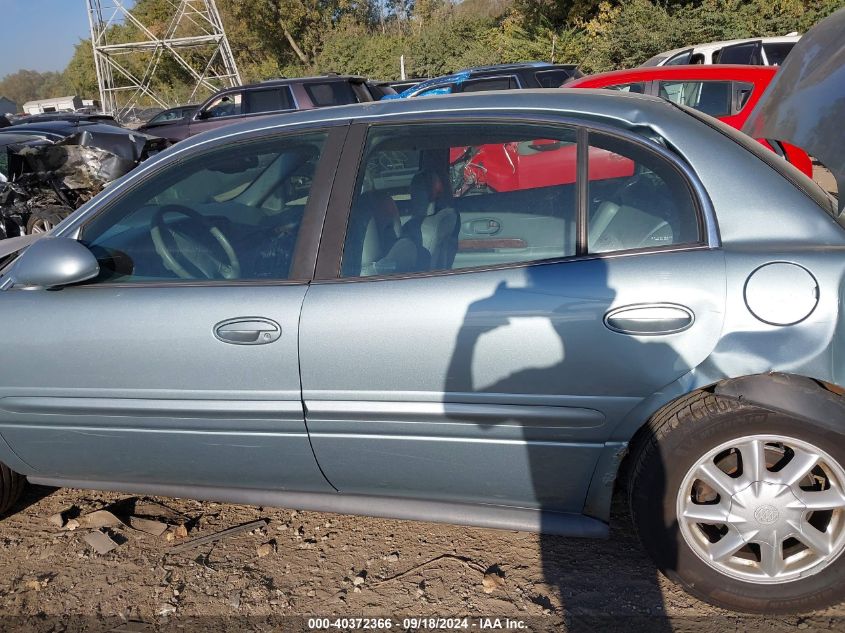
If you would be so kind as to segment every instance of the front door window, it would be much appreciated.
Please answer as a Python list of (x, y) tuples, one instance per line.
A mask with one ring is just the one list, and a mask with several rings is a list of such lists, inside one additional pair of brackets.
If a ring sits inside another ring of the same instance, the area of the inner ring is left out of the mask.
[(242, 112), (242, 96), (239, 92), (234, 94), (227, 94), (220, 97), (211, 103), (204, 111), (205, 118), (219, 118), (233, 116), (239, 116)]
[(81, 238), (100, 260), (101, 273), (98, 282), (136, 282), (190, 280), (283, 280), (289, 277), (294, 250), (326, 134), (318, 132), (216, 149), (172, 166), (140, 185), (84, 227)]

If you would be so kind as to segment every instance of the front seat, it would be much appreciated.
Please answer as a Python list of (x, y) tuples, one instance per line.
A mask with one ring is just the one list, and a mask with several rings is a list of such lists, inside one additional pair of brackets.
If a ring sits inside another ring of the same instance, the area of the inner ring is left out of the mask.
[(352, 235), (345, 250), (343, 261), (343, 274), (350, 276), (368, 276), (416, 271), (418, 257), (417, 248), (412, 240), (401, 236), (401, 222), (399, 212), (393, 199), (387, 194), (380, 192), (369, 192), (361, 195), (353, 212), (354, 223)]
[(457, 252), (460, 223), (459, 215), (455, 209), (442, 205), (446, 190), (439, 176), (434, 171), (424, 170), (416, 174), (412, 181), (410, 191), (410, 204), (412, 216), (403, 227), (403, 235), (414, 241), (423, 252), (423, 256), (428, 255), (428, 262), (421, 262), (421, 269), (434, 270), (451, 269)]

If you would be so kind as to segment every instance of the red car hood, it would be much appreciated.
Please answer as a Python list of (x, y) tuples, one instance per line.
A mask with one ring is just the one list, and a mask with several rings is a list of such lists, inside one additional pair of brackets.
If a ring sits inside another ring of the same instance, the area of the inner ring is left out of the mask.
[(818, 24), (807, 32), (790, 52), (743, 128), (744, 132), (755, 138), (769, 138), (788, 142), (800, 147), (823, 163), (833, 174), (838, 184), (840, 213), (845, 207), (845, 137), (842, 124), (845, 119), (845, 9), (841, 9)]

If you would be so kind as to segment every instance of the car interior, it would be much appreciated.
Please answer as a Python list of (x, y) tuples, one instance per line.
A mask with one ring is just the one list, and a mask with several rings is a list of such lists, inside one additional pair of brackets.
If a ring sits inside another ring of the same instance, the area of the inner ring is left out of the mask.
[(279, 141), (214, 152), (147, 181), (95, 219), (82, 230), (82, 240), (99, 258), (101, 269), (100, 281), (151, 281), (163, 279), (284, 279), (288, 277), (297, 236), (325, 135), (317, 134), (290, 142)]
[[(361, 171), (358, 192), (352, 208), (343, 256), (342, 273), (345, 277), (398, 274), (496, 265), (570, 257), (576, 255), (576, 189), (574, 179), (574, 152), (555, 156), (572, 148), (567, 143), (550, 144), (549, 137), (536, 139), (537, 130), (494, 134), (487, 131), (427, 131), (423, 134), (403, 132), (371, 139)], [(593, 253), (663, 246), (698, 241), (698, 220), (694, 202), (683, 177), (662, 159), (637, 146), (599, 135), (591, 137), (588, 224), (588, 250)], [(498, 191), (487, 184), (466, 181), (473, 172), (467, 166), (479, 167), (488, 176), (494, 164), (473, 163), (473, 158), (496, 143), (515, 146), (511, 164), (504, 166), (521, 183), (532, 181), (526, 169), (558, 170), (560, 177), (546, 186), (517, 185), (506, 191)], [(520, 151), (526, 147), (550, 147), (542, 151)]]

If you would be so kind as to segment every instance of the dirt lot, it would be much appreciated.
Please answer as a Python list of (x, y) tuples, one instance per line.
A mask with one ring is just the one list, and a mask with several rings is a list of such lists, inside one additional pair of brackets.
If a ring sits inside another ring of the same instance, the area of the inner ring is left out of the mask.
[[(469, 616), (469, 630), (484, 630), (480, 616), (511, 618), (530, 630), (603, 631), (607, 630), (716, 632), (731, 631), (844, 630), (845, 605), (804, 617), (761, 618), (730, 614), (696, 601), (657, 574), (634, 538), (621, 502), (610, 541), (590, 541), (545, 537), (531, 534), (181, 500), (32, 487), (16, 512), (0, 523), (0, 627), (4, 630), (70, 631), (215, 630), (308, 630), (308, 620), (281, 616), (394, 617), (394, 629), (402, 630), (402, 616)], [(102, 530), (120, 544), (108, 554), (97, 554), (83, 539), (93, 531), (82, 526), (71, 531), (50, 522), (51, 515), (64, 511), (64, 519), (105, 508), (124, 521), (133, 514), (169, 523), (168, 532), (157, 537), (123, 525)], [(257, 519), (267, 519), (267, 526), (177, 554), (167, 554), (170, 547)], [(167, 539), (180, 522), (188, 528), (187, 537)]]

